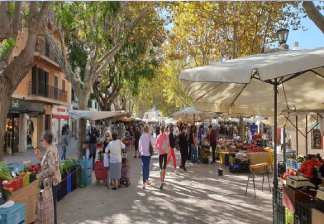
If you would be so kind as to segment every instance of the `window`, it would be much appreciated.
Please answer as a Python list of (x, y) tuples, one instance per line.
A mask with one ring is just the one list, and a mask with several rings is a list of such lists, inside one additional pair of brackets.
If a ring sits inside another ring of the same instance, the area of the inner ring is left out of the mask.
[(48, 97), (48, 72), (45, 71), (35, 66), (32, 69), (32, 94), (41, 96)]
[(65, 91), (65, 80), (62, 80), (62, 90)]

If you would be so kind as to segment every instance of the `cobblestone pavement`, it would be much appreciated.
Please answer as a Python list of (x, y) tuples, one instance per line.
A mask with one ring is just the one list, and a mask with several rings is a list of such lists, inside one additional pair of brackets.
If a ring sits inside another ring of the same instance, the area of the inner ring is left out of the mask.
[(245, 194), (245, 186), (247, 179), (247, 174), (238, 175), (225, 172), (225, 175), (221, 177), (217, 176), (217, 168), (215, 165), (199, 164), (189, 164), (187, 173), (180, 170), (175, 171), (169, 166), (166, 179), (166, 185), (163, 191), (159, 190), (159, 178), (158, 161), (154, 156), (151, 175), (153, 186), (143, 191), (141, 184), (140, 160), (131, 158), (130, 165), (131, 186), (114, 191), (107, 188), (100, 184), (94, 184), (86, 188), (79, 189), (67, 195), (63, 200), (59, 202), (58, 209), (59, 223), (70, 224), (78, 223), (87, 224), (97, 224), (101, 223), (108, 224), (134, 224), (159, 223), (163, 224), (172, 223), (210, 223), (229, 224), (246, 223), (265, 224), (272, 223), (272, 199), (266, 183), (264, 192), (261, 191), (261, 183), (262, 179), (258, 178), (256, 182), (258, 190), (256, 199), (254, 195), (251, 187), (247, 196)]

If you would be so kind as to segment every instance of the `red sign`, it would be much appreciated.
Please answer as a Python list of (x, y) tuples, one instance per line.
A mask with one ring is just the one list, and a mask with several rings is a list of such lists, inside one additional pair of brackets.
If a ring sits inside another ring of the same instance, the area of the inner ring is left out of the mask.
[(54, 114), (53, 113), (52, 118), (57, 119), (65, 120), (69, 120), (69, 115), (64, 115)]

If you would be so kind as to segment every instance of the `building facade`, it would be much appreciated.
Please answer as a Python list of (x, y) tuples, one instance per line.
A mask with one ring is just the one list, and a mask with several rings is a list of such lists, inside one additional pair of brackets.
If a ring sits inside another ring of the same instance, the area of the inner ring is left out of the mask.
[[(71, 84), (65, 75), (63, 70), (58, 63), (61, 59), (58, 38), (60, 34), (53, 29), (53, 26), (50, 26), (54, 35), (39, 37), (36, 46), (36, 51), (34, 55), (34, 64), (32, 68), (18, 86), (12, 96), (12, 104), (7, 117), (6, 133), (5, 142), (7, 153), (24, 152), (39, 145), (40, 138), (45, 130), (51, 130), (54, 135), (54, 144), (60, 142), (61, 130), (64, 125), (69, 123), (69, 117), (68, 113), (71, 103)], [(26, 42), (27, 37), (26, 33), (20, 33), (13, 54), (19, 54)]]

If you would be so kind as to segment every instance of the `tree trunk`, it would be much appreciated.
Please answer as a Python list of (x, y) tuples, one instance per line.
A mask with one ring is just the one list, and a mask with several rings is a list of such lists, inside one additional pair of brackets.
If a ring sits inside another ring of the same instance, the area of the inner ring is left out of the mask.
[(0, 160), (2, 160), (4, 155), (5, 149), (4, 139), (6, 130), (6, 120), (10, 105), (11, 99), (11, 93), (10, 84), (5, 79), (1, 78), (0, 79), (0, 95), (1, 99), (0, 104), (0, 137), (1, 141), (0, 141), (2, 145), (0, 147)]
[[(82, 144), (85, 142), (86, 138), (86, 120), (84, 119), (80, 119), (79, 122), (79, 130), (78, 134), (79, 144), (80, 153), (79, 157), (81, 158), (81, 157), (83, 153), (81, 150), (82, 150)], [(88, 108), (88, 102), (90, 94), (88, 91), (82, 90), (81, 89), (80, 94), (78, 97), (79, 101), (79, 109), (82, 110), (87, 110)]]
[(321, 13), (316, 7), (312, 1), (304, 1), (303, 3), (303, 7), (307, 15), (316, 25), (322, 32), (323, 34), (324, 32), (324, 17)]

